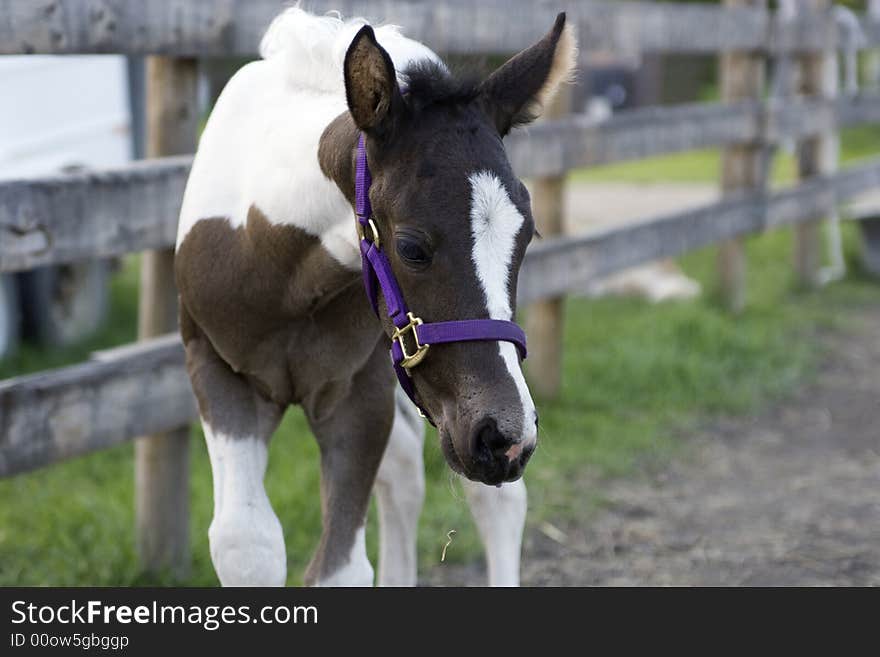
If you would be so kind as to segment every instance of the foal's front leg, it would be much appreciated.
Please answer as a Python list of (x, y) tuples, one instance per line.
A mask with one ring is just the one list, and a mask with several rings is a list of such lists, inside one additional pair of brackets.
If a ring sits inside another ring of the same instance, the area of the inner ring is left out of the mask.
[(304, 404), (304, 410), (320, 447), (321, 457), (321, 487), (323, 530), (319, 546), (306, 572), (305, 581), (307, 585), (328, 586), (372, 586), (374, 572), (366, 554), (365, 523), (370, 494), (388, 438), (394, 412), (394, 384), (388, 364), (387, 347), (380, 343), (364, 368), (353, 377), (350, 388), (331, 403), (325, 400), (334, 393), (324, 390)]
[(284, 586), (286, 582), (286, 553), (282, 528), (265, 492), (263, 480), (267, 465), (269, 436), (255, 435), (232, 435), (217, 431), (203, 418), (202, 423), (211, 463), (214, 482), (214, 514), (209, 530), (210, 553), (217, 574), (223, 586)]
[(519, 586), (521, 546), (527, 510), (527, 494), (523, 479), (504, 484), (498, 488), (462, 478), (463, 484), (468, 502), (484, 546), (488, 568), (488, 580), (490, 586)]
[[(424, 498), (424, 478), (423, 447), (425, 426), (410, 402), (398, 387), (394, 424), (376, 482), (380, 527), (380, 549), (379, 584), (383, 586), (414, 586), (417, 582), (416, 542), (419, 516)], [(521, 479), (498, 488), (462, 478), (466, 497), (483, 543), (488, 567), (488, 582), (490, 586), (517, 586), (519, 582), (521, 544), (527, 505), (525, 484)]]
[(380, 529), (378, 585), (383, 586), (415, 586), (417, 582), (417, 544), (418, 522), (425, 495), (425, 479), (423, 457), (425, 426), (412, 403), (398, 386), (395, 393), (395, 416), (389, 440), (378, 473), (375, 487)]
[(197, 398), (212, 470), (214, 499), (214, 514), (209, 530), (210, 554), (218, 577), (224, 586), (283, 586), (286, 581), (286, 553), (281, 525), (269, 502), (263, 482), (268, 456), (268, 443), (282, 416), (282, 408), (266, 399), (217, 355), (207, 338), (195, 329), (183, 310), (182, 323), (190, 329), (185, 333), (187, 365)]

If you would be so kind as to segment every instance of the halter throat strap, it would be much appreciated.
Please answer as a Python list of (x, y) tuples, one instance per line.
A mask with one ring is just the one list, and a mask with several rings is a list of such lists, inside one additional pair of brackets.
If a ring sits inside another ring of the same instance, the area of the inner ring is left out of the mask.
[(425, 418), (434, 423), (419, 401), (409, 371), (423, 361), (432, 345), (474, 341), (507, 341), (515, 345), (521, 358), (526, 359), (526, 336), (520, 327), (512, 321), (489, 319), (469, 319), (439, 322), (426, 322), (409, 310), (388, 259), (382, 248), (369, 197), (372, 180), (367, 161), (365, 138), (361, 132), (357, 146), (355, 189), (355, 208), (362, 261), (363, 282), (369, 300), (376, 314), (380, 314), (378, 295), (380, 289), (385, 302), (387, 315), (394, 327), (391, 337), (391, 360), (400, 385)]

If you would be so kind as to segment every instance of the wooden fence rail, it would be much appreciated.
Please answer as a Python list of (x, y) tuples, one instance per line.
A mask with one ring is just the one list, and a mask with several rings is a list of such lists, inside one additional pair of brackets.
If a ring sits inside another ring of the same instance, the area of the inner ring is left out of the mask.
[(183, 156), (141, 161), (108, 170), (51, 176), (35, 180), (16, 180), (0, 182), (0, 271), (17, 271), (44, 265), (81, 260), (92, 257), (106, 257), (174, 245), (180, 205), (192, 156)]
[[(441, 53), (513, 53), (534, 39), (536, 26), (551, 26), (557, 11), (565, 8), (578, 26), (583, 51), (639, 52), (714, 53), (726, 50), (786, 51), (823, 50), (844, 40), (838, 26), (818, 13), (803, 16), (791, 24), (780, 23), (766, 10), (668, 3), (573, 0), (444, 0), (440, 3), (433, 0), (311, 0), (307, 6), (314, 12), (338, 10), (345, 16), (367, 16), (404, 25), (408, 35), (430, 44), (432, 48)], [(185, 56), (254, 56), (262, 33), (286, 2), (279, 0), (151, 0), (144, 2), (121, 0), (0, 0), (0, 54), (32, 54), (116, 53)], [(880, 43), (880, 22), (862, 16), (860, 23), (866, 40), (863, 46)]]
[(747, 194), (728, 198), (719, 202), (632, 224), (584, 233), (578, 236), (540, 241), (528, 250), (518, 286), (518, 301), (523, 303), (580, 289), (589, 282), (635, 265), (677, 255), (730, 238), (757, 233), (771, 228), (808, 221), (844, 202), (866, 192), (880, 187), (880, 157), (846, 169), (832, 176), (820, 177), (792, 188), (770, 194)]
[[(94, 256), (105, 257), (173, 245), (182, 194), (191, 161), (190, 155), (142, 161), (109, 170), (44, 177), (40, 179), (0, 182), (0, 272), (23, 270), (38, 266), (80, 260)], [(815, 135), (834, 127), (880, 121), (880, 95), (865, 95), (831, 101), (806, 99), (782, 103), (691, 104), (665, 108), (651, 108), (626, 111), (598, 123), (580, 115), (546, 122), (512, 134), (506, 142), (509, 157), (518, 175), (529, 178), (561, 175), (572, 168), (597, 165), (707, 147), (759, 140), (768, 142)]]
[(558, 175), (573, 168), (602, 165), (702, 148), (715, 147), (750, 141), (774, 143), (786, 138), (797, 139), (821, 133), (830, 129), (880, 121), (880, 95), (867, 94), (834, 100), (794, 99), (784, 102), (697, 103), (666, 107), (654, 107), (622, 111), (605, 120), (596, 121), (585, 115), (571, 115), (566, 118), (533, 126), (512, 134), (505, 143), (510, 160), (518, 174), (524, 177)]
[(194, 398), (183, 365), (183, 348), (176, 334), (93, 354), (92, 360), (73, 366), (0, 381), (0, 478), (115, 445), (138, 436), (169, 430), (189, 423), (195, 416)]

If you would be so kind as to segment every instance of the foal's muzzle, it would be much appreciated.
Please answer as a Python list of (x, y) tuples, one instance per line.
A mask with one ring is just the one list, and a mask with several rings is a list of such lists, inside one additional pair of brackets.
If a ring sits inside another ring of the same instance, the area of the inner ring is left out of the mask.
[(491, 485), (500, 485), (505, 482), (514, 481), (522, 476), (524, 469), (536, 447), (536, 435), (510, 437), (500, 429), (495, 419), (487, 416), (464, 429), (459, 437), (454, 438), (445, 428), (441, 428), (441, 446), (445, 457), (451, 468), (469, 479)]
[(473, 473), (483, 483), (494, 485), (516, 480), (521, 476), (526, 465), (535, 449), (536, 443), (534, 439), (512, 439), (501, 432), (493, 418), (485, 418), (475, 425), (469, 439)]

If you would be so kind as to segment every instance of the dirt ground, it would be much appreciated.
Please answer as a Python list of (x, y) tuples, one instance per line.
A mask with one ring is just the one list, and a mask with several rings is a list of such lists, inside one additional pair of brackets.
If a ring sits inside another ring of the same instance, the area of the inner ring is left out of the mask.
[[(578, 484), (601, 492), (607, 503), (572, 522), (529, 527), (525, 541), (522, 572), (524, 586), (610, 585), (880, 585), (880, 306), (865, 312), (854, 331), (820, 336), (830, 352), (816, 379), (786, 400), (754, 416), (711, 421), (696, 435), (682, 437), (689, 443), (674, 463), (644, 468), (631, 478), (607, 481), (586, 480)], [(444, 565), (425, 573), (425, 584), (461, 585), (485, 583), (484, 565), (478, 563), (462, 566)]]

